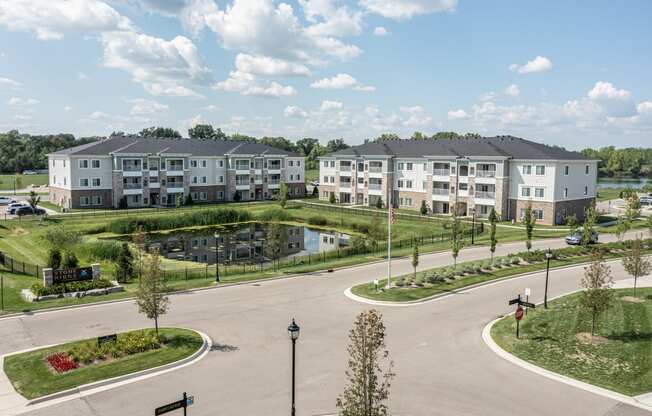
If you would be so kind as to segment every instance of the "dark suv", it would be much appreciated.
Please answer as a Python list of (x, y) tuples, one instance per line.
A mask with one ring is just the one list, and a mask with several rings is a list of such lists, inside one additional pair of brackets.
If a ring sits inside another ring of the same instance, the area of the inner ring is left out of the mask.
[(41, 215), (45, 214), (45, 210), (37, 207), (34, 208), (30, 206), (24, 206), (16, 209), (14, 213), (18, 216), (33, 215)]

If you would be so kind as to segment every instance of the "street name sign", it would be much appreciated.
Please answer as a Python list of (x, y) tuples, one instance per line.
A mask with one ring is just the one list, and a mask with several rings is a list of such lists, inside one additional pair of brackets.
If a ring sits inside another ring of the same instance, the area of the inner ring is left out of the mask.
[(183, 414), (186, 415), (186, 410), (188, 406), (194, 405), (194, 396), (188, 396), (184, 391), (182, 399), (159, 407), (155, 409), (155, 416), (159, 416), (179, 409), (183, 409)]

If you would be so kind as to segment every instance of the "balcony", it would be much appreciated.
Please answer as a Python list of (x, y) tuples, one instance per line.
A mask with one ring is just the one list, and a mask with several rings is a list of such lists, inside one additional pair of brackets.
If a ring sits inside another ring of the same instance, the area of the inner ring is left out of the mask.
[(142, 168), (140, 164), (123, 164), (123, 168), (122, 170), (126, 172), (141, 172), (142, 170)]
[(432, 190), (433, 195), (443, 195), (448, 196), (449, 194), (449, 189), (445, 188), (433, 188), (433, 192)]
[(351, 165), (340, 165), (340, 172), (350, 172), (351, 170)]
[(495, 192), (481, 191), (476, 191), (475, 196), (476, 199), (482, 199), (495, 200)]
[(495, 178), (496, 174), (496, 171), (494, 170), (477, 170), (476, 173), (476, 177), (487, 178)]
[(372, 173), (382, 173), (382, 166), (370, 166), (369, 168), (369, 172)]
[(138, 182), (139, 183), (135, 183), (129, 182), (131, 183), (124, 183), (123, 185), (123, 189), (128, 190), (138, 189), (142, 189), (142, 183)]
[(369, 183), (368, 187), (370, 191), (371, 190), (382, 190), (382, 184), (380, 183)]
[(448, 169), (433, 169), (433, 175), (436, 176), (449, 176), (450, 174), (450, 170)]

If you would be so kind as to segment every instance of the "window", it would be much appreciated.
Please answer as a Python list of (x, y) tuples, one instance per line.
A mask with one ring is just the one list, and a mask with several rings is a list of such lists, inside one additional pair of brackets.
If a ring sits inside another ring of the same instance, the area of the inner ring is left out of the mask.
[(540, 209), (533, 209), (532, 212), (532, 214), (536, 220), (543, 220), (544, 218), (544, 211)]
[(404, 170), (404, 164), (403, 162), (399, 162), (398, 165), (398, 170)]
[(80, 178), (79, 181), (80, 187), (87, 187), (89, 186), (89, 182), (88, 178)]
[(201, 183), (206, 184), (207, 182), (207, 177), (205, 176), (204, 175), (201, 179)]
[(100, 187), (101, 185), (101, 179), (99, 178), (93, 178), (92, 181), (92, 186), (95, 187)]
[(357, 178), (357, 182), (359, 185), (363, 185), (364, 183), (364, 178), (360, 177)]
[(296, 176), (296, 180), (299, 181), (300, 181), (300, 176), (298, 173)]
[(568, 198), (568, 188), (564, 188), (564, 198)]
[(223, 176), (219, 176), (218, 179), (218, 183), (224, 183), (224, 178)]
[(584, 195), (588, 195), (588, 186), (584, 186)]
[(406, 188), (411, 189), (412, 187), (412, 181), (410, 180), (406, 180), (408, 181), (405, 181)]
[(86, 206), (90, 205), (90, 198), (87, 196), (81, 196), (80, 199), (80, 205), (82, 206)]
[(426, 171), (427, 171), (427, 163), (423, 163), (423, 170)]
[(324, 176), (323, 181), (323, 183), (328, 183), (328, 176)]
[(222, 200), (224, 197), (224, 192), (222, 191), (218, 191), (217, 195), (217, 199), (220, 200)]
[(87, 169), (89, 166), (89, 161), (85, 159), (81, 159), (77, 162), (79, 163), (79, 168), (82, 169)]
[(567, 164), (564, 169), (564, 175), (567, 176), (569, 175), (569, 167)]
[(197, 192), (192, 192), (191, 194), (191, 198), (195, 201), (199, 200), (199, 193)]
[(410, 171), (413, 170), (413, 163), (409, 162), (406, 165), (406, 170)]
[(536, 168), (536, 175), (541, 176), (545, 175), (545, 166), (543, 165), (537, 165)]
[(296, 166), (299, 167), (301, 166), (301, 162), (300, 161), (296, 161)]
[(52, 163), (52, 167), (55, 167), (55, 162), (56, 162), (53, 158)]
[(585, 165), (585, 174), (588, 175), (590, 174), (590, 167), (587, 163), (587, 165)]
[(294, 163), (291, 159), (288, 163), (289, 167), (293, 167), (294, 165)]
[(530, 165), (523, 165), (522, 168), (522, 173), (525, 175), (531, 175), (532, 171), (532, 166)]
[(63, 160), (63, 166), (65, 169), (66, 165), (66, 160)]
[(531, 195), (531, 189), (528, 187), (523, 187), (521, 190), (521, 196), (524, 197), (530, 197)]
[(336, 177), (332, 176), (330, 178), (330, 183), (335, 183), (335, 178)]
[(101, 163), (100, 160), (95, 159), (91, 161), (91, 167), (94, 169), (99, 169), (101, 167)]
[(292, 174), (289, 175), (289, 180), (292, 181), (294, 180), (294, 175)]
[(399, 198), (399, 205), (402, 206), (412, 206), (412, 199), (410, 198)]
[(330, 167), (333, 168), (335, 167), (335, 161), (331, 161), (330, 163)]
[(399, 188), (403, 188), (403, 180), (398, 180), (397, 187)]
[(197, 184), (198, 182), (198, 178), (195, 176), (192, 177), (192, 182), (193, 184)]
[(466, 183), (459, 183), (458, 186), (460, 191), (467, 191), (468, 189), (468, 184)]
[(198, 164), (197, 162), (199, 161), (195, 160), (191, 160), (190, 163), (191, 168), (197, 168)]
[(535, 197), (538, 198), (544, 198), (544, 192), (545, 192), (544, 188), (535, 188)]
[(67, 177), (65, 176), (64, 175), (63, 180), (64, 186), (67, 185)]
[(324, 161), (323, 163), (325, 168), (329, 167), (328, 166), (328, 161)]
[(102, 196), (95, 195), (91, 197), (91, 201), (92, 205), (98, 206), (96, 205), (102, 205)]
[(206, 168), (207, 166), (207, 160), (201, 160), (201, 166), (202, 168)]
[(218, 167), (223, 168), (224, 166), (224, 162), (223, 160), (219, 160), (218, 163)]

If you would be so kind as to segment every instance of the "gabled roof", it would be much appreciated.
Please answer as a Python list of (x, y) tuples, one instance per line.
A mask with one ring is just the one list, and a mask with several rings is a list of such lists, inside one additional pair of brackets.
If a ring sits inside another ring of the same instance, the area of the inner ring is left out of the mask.
[(562, 148), (547, 145), (511, 136), (497, 136), (495, 137), (469, 138), (427, 140), (396, 140), (377, 143), (368, 143), (339, 151), (326, 155), (326, 157), (390, 156), (419, 158), (424, 157), (489, 157), (519, 159), (550, 160), (591, 160), (578, 152), (569, 151)]
[(66, 149), (49, 154), (52, 155), (73, 155), (78, 156), (91, 155), (96, 156), (116, 154), (190, 154), (194, 156), (221, 156), (226, 154), (235, 155), (279, 155), (293, 157), (301, 157), (299, 154), (276, 148), (263, 144), (239, 141), (179, 138), (145, 138), (134, 136), (113, 136), (107, 139)]

